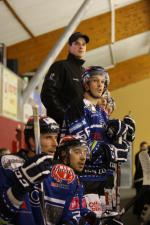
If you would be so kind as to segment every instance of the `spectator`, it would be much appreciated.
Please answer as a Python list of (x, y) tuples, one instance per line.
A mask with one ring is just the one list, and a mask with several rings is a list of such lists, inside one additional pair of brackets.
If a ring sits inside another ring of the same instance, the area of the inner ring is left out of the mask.
[(84, 69), (82, 66), (83, 65), (85, 61), (83, 59), (84, 56), (86, 51), (86, 45), (89, 41), (89, 37), (79, 32), (76, 32), (71, 35), (68, 41), (68, 49), (69, 53), (67, 59), (65, 60), (55, 62), (50, 68), (45, 78), (42, 89), (41, 94), (41, 99), (44, 105), (47, 110), (47, 115), (53, 118), (61, 125), (64, 117), (64, 114), (69, 105), (73, 101), (75, 105), (75, 100), (79, 98), (79, 99), (82, 98), (83, 92), (81, 82), (80, 84), (81, 74), (82, 74)]
[(149, 176), (150, 170), (150, 154), (148, 146), (148, 142), (144, 141), (140, 143), (140, 149), (138, 153), (136, 154), (135, 159), (135, 165), (136, 167), (134, 179), (134, 186), (136, 189), (136, 196), (133, 209), (133, 212), (137, 217), (141, 223), (142, 224), (149, 225), (150, 223), (150, 174)]
[(135, 169), (134, 182), (134, 186), (136, 189), (137, 195), (141, 189), (143, 181), (143, 174), (141, 164), (139, 158), (139, 153), (142, 151), (148, 151), (148, 143), (145, 141), (144, 141), (140, 143), (140, 148), (138, 152), (136, 153), (135, 158)]

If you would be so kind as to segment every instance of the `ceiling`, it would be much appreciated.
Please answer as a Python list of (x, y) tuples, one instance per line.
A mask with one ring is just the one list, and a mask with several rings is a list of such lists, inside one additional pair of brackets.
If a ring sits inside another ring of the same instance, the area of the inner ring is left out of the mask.
[[(30, 30), (34, 36), (37, 36), (65, 26), (68, 24), (75, 13), (79, 8), (84, 1), (82, 0), (25, 0), (27, 1), (21, 0), (9, 0), (5, 1), (1, 0), (0, 3), (0, 14), (1, 18), (0, 23), (0, 40), (8, 46), (28, 39), (31, 37), (18, 22), (14, 17), (10, 11), (5, 3), (7, 2), (14, 10), (19, 17)], [(85, 19), (102, 14), (103, 13), (110, 11), (110, 7), (109, 0), (93, 0), (83, 19)], [(115, 0), (115, 8), (122, 7), (129, 4), (140, 1), (141, 0)]]
[[(62, 34), (65, 28), (84, 1), (82, 0), (4, 0), (0, 0), (0, 42), (6, 44), (8, 58), (16, 58), (19, 62), (19, 73), (23, 74), (27, 72), (36, 70), (40, 65), (49, 52), (56, 43), (58, 39)], [(114, 5), (116, 18), (115, 16), (114, 38), (114, 42), (112, 45), (111, 32), (111, 23), (110, 0), (97, 0), (93, 0), (77, 30), (85, 33), (89, 35), (91, 40), (89, 44), (86, 59), (86, 66), (91, 65), (100, 65), (107, 68), (111, 68), (110, 73), (115, 69), (116, 70), (118, 65), (125, 65), (124, 62), (128, 61), (128, 63), (135, 59), (139, 60), (139, 56), (146, 64), (149, 60), (150, 44), (150, 0), (111, 0)], [(64, 58), (67, 51), (65, 47), (59, 56), (59, 59)], [(146, 74), (149, 69), (147, 64), (144, 66)], [(146, 54), (147, 60), (143, 59)], [(150, 76), (150, 71), (147, 75)], [(128, 82), (129, 84), (131, 79), (130, 78)]]

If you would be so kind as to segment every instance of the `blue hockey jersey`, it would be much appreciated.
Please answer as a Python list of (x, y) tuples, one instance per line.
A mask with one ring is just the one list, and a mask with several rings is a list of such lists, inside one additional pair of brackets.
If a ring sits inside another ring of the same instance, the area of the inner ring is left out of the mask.
[(9, 188), (13, 187), (13, 181), (14, 171), (17, 166), (16, 162), (23, 159), (17, 156), (8, 155), (6, 156), (2, 156), (0, 164), (0, 176), (1, 180), (0, 185), (0, 224), (25, 225), (36, 225), (53, 224), (58, 225), (63, 224), (63, 221), (73, 221), (72, 225), (76, 225), (81, 217), (87, 214), (89, 211), (86, 207), (85, 201), (83, 195), (83, 188), (79, 181), (78, 177), (71, 168), (65, 165), (61, 164), (57, 164), (52, 166), (51, 174), (43, 181), (44, 197), (44, 201), (42, 205), (40, 199), (41, 191), (38, 186), (34, 186), (30, 192), (26, 194), (25, 198), (20, 207), (13, 204), (9, 199), (7, 193)]
[(103, 154), (101, 154), (101, 145), (107, 141), (105, 133), (107, 121), (108, 121), (108, 117), (105, 111), (99, 106), (94, 106), (89, 100), (85, 99), (83, 100), (84, 104), (84, 109), (83, 114), (79, 119), (70, 122), (70, 119), (67, 113), (66, 113), (61, 132), (61, 137), (68, 134), (77, 135), (78, 135), (84, 138), (87, 142), (89, 146), (90, 152), (89, 151), (89, 156), (86, 161), (85, 168), (83, 172), (82, 179), (84, 181), (89, 181), (89, 179), (95, 181), (102, 181), (106, 180), (108, 173), (112, 173), (110, 169), (109, 171), (106, 167)]

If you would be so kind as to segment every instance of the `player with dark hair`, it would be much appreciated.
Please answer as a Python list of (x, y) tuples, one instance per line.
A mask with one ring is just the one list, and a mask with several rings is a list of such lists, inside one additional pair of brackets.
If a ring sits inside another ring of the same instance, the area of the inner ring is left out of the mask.
[[(66, 142), (61, 142), (57, 152), (61, 162), (54, 165), (53, 159), (57, 144), (57, 138), (59, 130), (58, 124), (52, 119), (48, 117), (39, 117), (40, 134), (41, 154), (36, 155), (35, 146), (34, 117), (31, 117), (25, 126), (24, 132), (27, 149), (21, 151), (15, 155), (5, 155), (0, 158), (0, 174), (1, 178), (0, 187), (0, 224), (6, 224), (23, 225), (28, 224), (33, 225), (58, 224), (56, 225), (68, 224), (77, 225), (82, 216), (82, 220), (87, 220), (87, 213), (89, 219), (89, 211), (84, 203), (82, 191), (82, 187), (74, 170), (81, 172), (84, 166), (87, 150), (86, 142), (73, 138), (67, 142), (67, 143), (71, 143), (70, 150), (68, 150), (68, 145), (66, 146)], [(61, 155), (65, 150), (69, 153), (67, 157), (62, 158)]]
[(23, 149), (14, 155), (11, 154), (2, 156), (0, 159), (0, 174), (1, 178), (0, 189), (0, 214), (1, 224), (12, 224), (17, 225), (32, 224), (30, 225), (44, 224), (43, 210), (43, 206), (40, 201), (41, 192), (40, 189), (40, 184), (44, 179), (48, 179), (52, 165), (53, 155), (56, 149), (57, 143), (57, 138), (59, 127), (57, 123), (53, 119), (46, 117), (42, 117), (39, 119), (40, 129), (40, 141), (42, 150), (42, 154), (36, 156), (35, 147), (34, 122), (34, 117), (30, 118), (25, 126), (24, 132), (27, 149)]
[[(85, 224), (89, 224), (93, 225), (96, 224), (96, 214), (87, 209), (85, 200), (84, 195), (84, 189), (82, 184), (78, 177), (82, 172), (83, 171), (86, 159), (87, 158), (89, 157), (89, 149), (87, 143), (83, 138), (77, 136), (73, 136), (67, 135), (69, 136), (64, 136), (61, 140), (57, 150), (56, 154), (60, 162), (72, 168), (76, 175), (76, 179), (78, 180), (78, 184), (76, 188), (76, 195), (72, 200), (69, 207), (70, 210), (66, 212), (66, 207), (64, 213), (62, 217), (63, 219), (63, 224), (81, 224), (79, 225)], [(67, 223), (68, 219), (69, 216), (70, 218), (70, 223)]]

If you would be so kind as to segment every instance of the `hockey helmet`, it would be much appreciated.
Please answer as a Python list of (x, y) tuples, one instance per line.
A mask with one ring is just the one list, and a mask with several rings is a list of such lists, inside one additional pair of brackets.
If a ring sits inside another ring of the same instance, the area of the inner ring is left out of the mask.
[(56, 152), (57, 158), (58, 156), (61, 160), (62, 156), (62, 152), (66, 152), (67, 156), (70, 152), (70, 149), (73, 147), (85, 147), (87, 149), (87, 153), (89, 153), (89, 149), (87, 143), (82, 137), (73, 135), (68, 135), (66, 136), (65, 136), (61, 139), (58, 147), (57, 148), (57, 154)]
[[(59, 131), (59, 126), (56, 122), (56, 121), (49, 117), (45, 116), (40, 116), (39, 119), (40, 132), (41, 134), (50, 133), (58, 133)], [(29, 137), (34, 137), (34, 117), (30, 117), (27, 122), (25, 126), (24, 132), (25, 138), (26, 141), (27, 139), (28, 141)]]
[(83, 86), (89, 81), (90, 77), (92, 77), (94, 75), (103, 75), (105, 78), (105, 90), (106, 90), (110, 82), (109, 74), (108, 73), (103, 67), (99, 66), (92, 66), (90, 67), (89, 67), (86, 69), (85, 70), (83, 74), (82, 73), (81, 81)]

